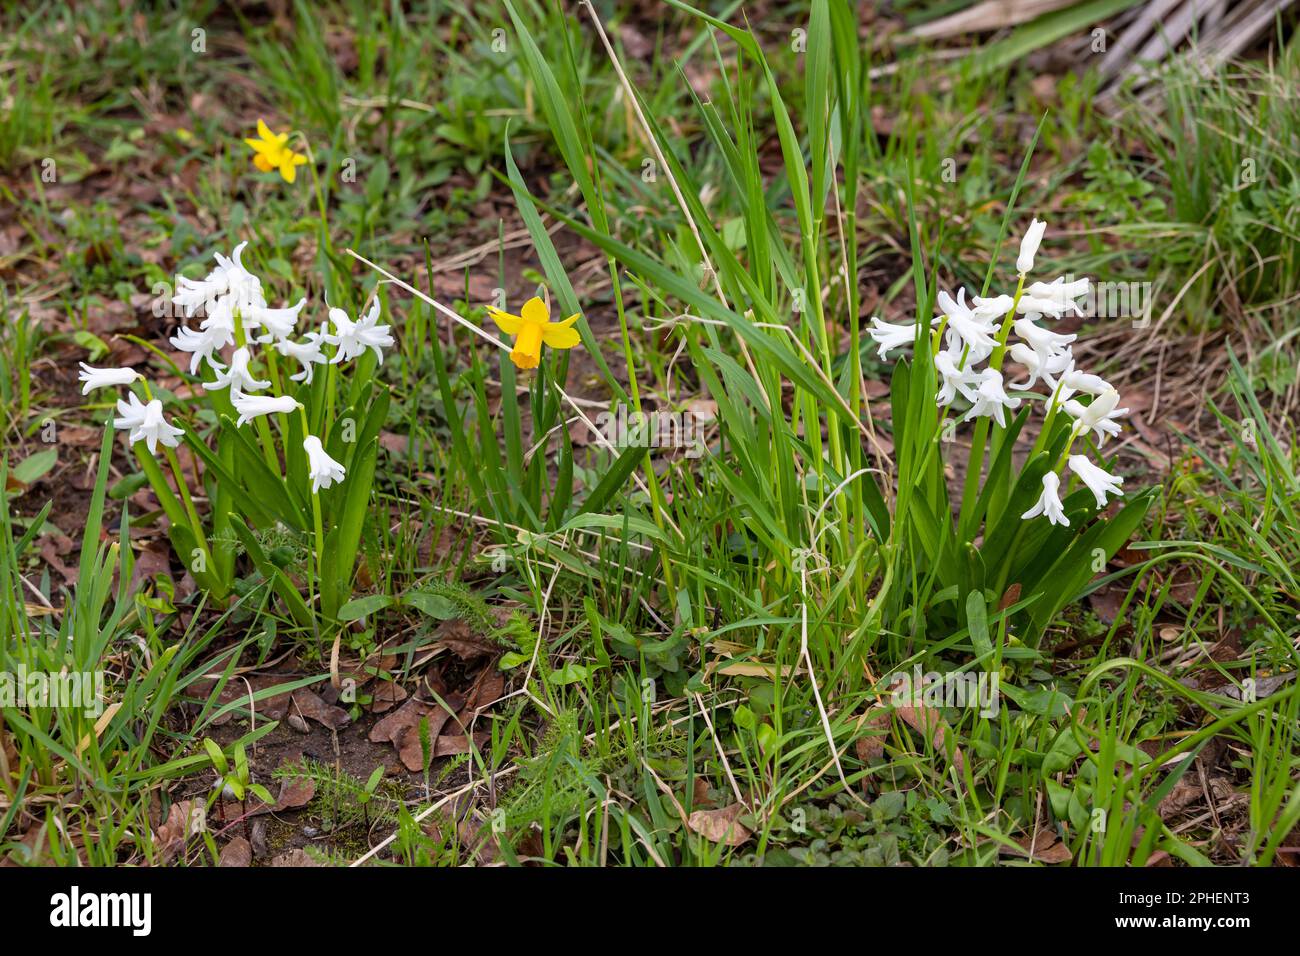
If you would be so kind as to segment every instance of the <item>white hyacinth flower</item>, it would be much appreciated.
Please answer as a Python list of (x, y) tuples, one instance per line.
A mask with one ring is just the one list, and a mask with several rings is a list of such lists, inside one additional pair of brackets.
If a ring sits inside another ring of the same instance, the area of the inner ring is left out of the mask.
[(972, 297), (972, 311), (977, 318), (990, 321), (1003, 319), (1011, 310), (1015, 303), (1014, 296), (1001, 294), (992, 298)]
[(1050, 282), (1037, 281), (1029, 284), (1024, 292), (1038, 297), (1051, 298), (1064, 298), (1072, 300), (1085, 296), (1091, 288), (1091, 279), (1084, 277), (1068, 281), (1065, 276), (1060, 276)]
[(345, 473), (344, 466), (330, 457), (325, 451), (319, 438), (309, 435), (304, 439), (303, 446), (308, 458), (308, 474), (312, 482), (312, 492), (316, 493), (323, 488), (328, 489), (335, 482), (343, 480)]
[(1060, 477), (1055, 473), (1050, 472), (1042, 477), (1043, 490), (1035, 505), (1022, 514), (1022, 519), (1028, 520), (1044, 514), (1052, 525), (1057, 524), (1068, 527), (1070, 523), (1064, 512), (1062, 503), (1059, 496)]
[(1071, 395), (1075, 392), (1082, 392), (1094, 396), (1099, 396), (1114, 389), (1109, 383), (1099, 376), (1070, 368), (1062, 377), (1063, 388), (1069, 390)]
[(129, 431), (128, 440), (133, 444), (143, 440), (152, 454), (156, 453), (158, 442), (168, 447), (176, 447), (184, 431), (169, 424), (164, 417), (162, 401), (155, 399), (143, 406), (132, 393), (133, 404), (123, 408), (124, 403), (119, 402), (119, 409), (123, 414), (113, 422), (115, 428)]
[(276, 413), (290, 413), (301, 406), (292, 396), (253, 396), (235, 392), (231, 397), (232, 404), (239, 414), (236, 425), (241, 426), (259, 416)]
[(1077, 314), (1082, 315), (1082, 311), (1074, 301), (1059, 298), (1039, 297), (1024, 293), (1017, 307), (1018, 314), (1037, 318), (1044, 315), (1049, 316), (1053, 319), (1059, 319), (1068, 311), (1073, 311)]
[(1032, 318), (1024, 318), (1014, 321), (1013, 329), (1017, 335), (1045, 361), (1054, 358), (1078, 338), (1076, 334), (1066, 335), (1052, 332), (1035, 324)]
[(1100, 468), (1083, 455), (1071, 455), (1068, 460), (1070, 469), (1089, 489), (1093, 493), (1098, 509), (1106, 507), (1108, 494), (1117, 497), (1123, 497), (1122, 485), (1124, 478), (1109, 473)]
[(129, 385), (141, 376), (132, 368), (127, 367), (113, 368), (95, 368), (84, 362), (80, 363), (79, 381), (83, 383), (82, 394), (87, 395), (93, 390), (104, 387), (109, 387)]
[(960, 288), (956, 301), (945, 291), (938, 292), (937, 305), (947, 321), (947, 327), (955, 333), (969, 349), (968, 364), (974, 364), (988, 357), (996, 346), (995, 327), (991, 319), (979, 316), (965, 304), (965, 290)]
[(205, 359), (214, 370), (221, 371), (226, 367), (215, 356), (223, 348), (235, 343), (233, 327), (209, 320), (198, 331), (182, 326), (169, 342), (179, 351), (192, 353), (190, 365), (190, 374), (197, 374), (200, 361)]
[(329, 316), (335, 327), (335, 334), (324, 336), (325, 340), (336, 347), (336, 353), (330, 361), (335, 364), (361, 356), (369, 347), (382, 365), (384, 357), (382, 349), (394, 345), (394, 339), (390, 332), (390, 326), (377, 324), (380, 311), (380, 303), (377, 297), (365, 316), (353, 322), (342, 309), (330, 308)]
[(1074, 400), (1066, 401), (1062, 406), (1074, 421), (1073, 430), (1075, 434), (1092, 433), (1098, 440), (1099, 444), (1104, 444), (1108, 437), (1120, 434), (1121, 426), (1115, 419), (1128, 414), (1129, 408), (1115, 408), (1119, 401), (1119, 393), (1113, 388), (1094, 398), (1090, 404), (1085, 406)]
[(117, 403), (118, 417), (114, 419), (112, 423), (114, 428), (121, 430), (133, 431), (141, 425), (145, 419), (146, 407), (134, 393), (128, 393), (126, 401), (119, 399)]
[(230, 387), (232, 396), (247, 391), (256, 391), (269, 387), (271, 381), (255, 379), (249, 369), (251, 354), (247, 347), (241, 347), (232, 354), (229, 370), (219, 373), (214, 381), (202, 383), (205, 389), (214, 390)]
[(968, 421), (976, 417), (992, 417), (1000, 427), (1006, 427), (1004, 410), (1017, 408), (1021, 403), (1021, 399), (1011, 397), (1006, 393), (1001, 373), (991, 368), (981, 372), (975, 402), (962, 421)]
[(913, 345), (915, 341), (916, 331), (915, 323), (905, 325), (885, 322), (878, 318), (873, 316), (867, 331), (872, 340), (879, 346), (878, 357), (883, 360), (888, 360), (888, 351)]
[(1035, 256), (1045, 234), (1046, 222), (1034, 218), (1021, 241), (1016, 267), (1019, 274), (1024, 276), (1033, 270)]
[[(1030, 302), (1034, 307), (1032, 311), (1042, 311), (1058, 319), (1068, 311), (1072, 311), (1077, 315), (1083, 315), (1083, 311), (1075, 300), (1084, 297), (1093, 284), (1086, 278), (1077, 278), (1072, 282), (1067, 282), (1065, 276), (1060, 276), (1049, 282), (1033, 282), (1025, 288), (1021, 303)], [(1031, 311), (1021, 307), (1021, 313)]]
[(936, 403), (941, 406), (948, 406), (953, 402), (957, 394), (961, 394), (967, 401), (974, 402), (976, 398), (976, 390), (981, 380), (981, 374), (971, 368), (969, 361), (964, 368), (960, 368), (961, 352), (941, 351), (935, 356), (934, 363), (941, 380), (940, 390), (936, 395)]
[(324, 325), (321, 332), (307, 332), (303, 342), (296, 342), (286, 339), (279, 340), (274, 347), (282, 354), (300, 362), (301, 370), (290, 376), (291, 380), (311, 384), (313, 380), (313, 364), (325, 364), (328, 360), (321, 348), (324, 337)]
[(1021, 391), (1030, 389), (1041, 379), (1054, 393), (1057, 388), (1057, 381), (1055, 377), (1069, 368), (1072, 362), (1069, 350), (1045, 356), (1023, 342), (1016, 342), (1009, 347), (1008, 354), (1014, 361), (1026, 368), (1030, 376), (1024, 383), (1012, 383), (1011, 387)]
[(300, 313), (307, 301), (305, 297), (293, 306), (275, 309), (262, 305), (253, 305), (241, 312), (241, 320), (247, 330), (261, 328), (266, 332), (255, 340), (261, 344), (284, 340), (295, 331)]

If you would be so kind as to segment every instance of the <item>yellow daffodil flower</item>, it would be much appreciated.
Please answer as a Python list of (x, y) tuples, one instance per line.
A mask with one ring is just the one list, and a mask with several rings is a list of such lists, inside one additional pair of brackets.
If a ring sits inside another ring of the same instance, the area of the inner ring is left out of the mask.
[(580, 315), (575, 314), (559, 322), (551, 322), (549, 310), (541, 298), (533, 297), (524, 304), (518, 316), (507, 313), (494, 307), (488, 306), (490, 316), (503, 333), (514, 337), (514, 346), (509, 356), (516, 366), (522, 369), (536, 368), (539, 364), (543, 344), (555, 349), (570, 349), (580, 342), (579, 332), (572, 327)]
[(285, 182), (293, 183), (296, 178), (296, 167), (307, 163), (307, 158), (287, 147), (288, 133), (276, 134), (267, 126), (263, 120), (259, 119), (257, 124), (258, 138), (245, 138), (244, 142), (254, 150), (253, 164), (260, 170), (267, 172), (278, 169)]

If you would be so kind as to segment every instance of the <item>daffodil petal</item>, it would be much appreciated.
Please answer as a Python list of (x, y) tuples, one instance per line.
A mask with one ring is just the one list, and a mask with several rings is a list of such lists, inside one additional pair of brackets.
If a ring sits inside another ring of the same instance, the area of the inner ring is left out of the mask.
[(272, 143), (275, 139), (275, 135), (260, 117), (257, 122), (257, 130), (260, 138)]
[(489, 307), (489, 315), (500, 330), (507, 335), (519, 335), (524, 320), (522, 318), (491, 307)]
[(524, 321), (541, 325), (548, 324), (550, 317), (549, 311), (541, 298), (533, 297), (524, 304), (521, 310), (521, 316)]
[(274, 165), (278, 165), (282, 151), (273, 145), (260, 141), (253, 141), (250, 143), (256, 154), (263, 156)]
[(284, 180), (289, 183), (294, 183), (296, 179), (296, 168), (287, 156), (279, 165), (279, 171)]
[(574, 324), (580, 317), (581, 313), (576, 313), (561, 321), (553, 323), (551, 326), (566, 329), (574, 325)]
[(570, 349), (580, 342), (579, 332), (575, 329), (555, 323), (543, 328), (543, 341), (549, 347), (557, 349)]

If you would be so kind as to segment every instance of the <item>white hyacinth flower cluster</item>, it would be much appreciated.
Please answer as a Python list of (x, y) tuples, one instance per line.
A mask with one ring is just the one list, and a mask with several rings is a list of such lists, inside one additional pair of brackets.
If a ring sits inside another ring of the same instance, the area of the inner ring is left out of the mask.
[[(300, 369), (289, 380), (311, 384), (315, 365), (336, 364), (358, 357), (370, 348), (382, 364), (383, 350), (394, 344), (390, 326), (379, 324), (380, 303), (377, 297), (366, 315), (354, 321), (339, 307), (328, 310), (335, 331), (331, 334), (323, 324), (319, 332), (308, 331), (300, 342), (293, 339), (306, 298), (289, 307), (269, 308), (259, 278), (242, 266), (241, 255), (248, 242), (239, 243), (229, 258), (216, 253), (217, 267), (202, 281), (180, 278), (180, 290), (172, 301), (192, 319), (202, 307), (205, 315), (197, 330), (184, 327), (170, 341), (177, 349), (192, 353), (190, 369), (194, 373), (204, 359), (215, 373), (214, 380), (202, 384), (208, 390), (230, 389), (230, 400), (238, 415), (237, 426), (242, 426), (263, 415), (291, 412), (302, 407), (292, 396), (256, 395), (272, 386), (272, 381), (257, 377), (249, 368), (257, 356), (253, 345), (268, 345), (281, 355), (296, 360)], [(307, 435), (303, 444), (308, 456), (308, 476), (315, 492), (343, 479), (344, 467), (328, 455), (318, 437)], [(227, 365), (217, 359), (221, 349), (236, 345)], [(333, 357), (327, 356), (322, 345), (334, 346)]]
[[(197, 329), (183, 325), (170, 341), (176, 349), (191, 354), (189, 372), (197, 375), (205, 361), (214, 378), (201, 384), (209, 391), (229, 390), (230, 401), (238, 415), (237, 426), (242, 426), (263, 415), (292, 413), (302, 407), (292, 396), (257, 394), (271, 388), (273, 383), (252, 371), (262, 345), (298, 362), (299, 370), (289, 380), (311, 384), (315, 366), (350, 361), (370, 350), (382, 364), (385, 349), (395, 345), (390, 326), (379, 324), (380, 304), (377, 297), (367, 313), (354, 321), (339, 307), (328, 310), (333, 332), (325, 325), (297, 341), (293, 339), (306, 298), (287, 308), (269, 307), (259, 278), (242, 265), (241, 256), (248, 242), (239, 243), (230, 257), (215, 253), (217, 265), (202, 281), (180, 277), (173, 301), (189, 320), (203, 314)], [(115, 428), (128, 431), (131, 442), (145, 441), (152, 454), (159, 443), (174, 449), (184, 431), (165, 422), (161, 401), (151, 398), (146, 405), (133, 393), (117, 404), (119, 416), (112, 421)], [(308, 434), (304, 442), (313, 493), (343, 479), (345, 469), (325, 452), (320, 439)], [(129, 385), (141, 376), (132, 369), (99, 369), (83, 364), (79, 379), (84, 383), (83, 394), (100, 387)], [(328, 356), (322, 346), (333, 346), (333, 354)]]
[[(960, 395), (970, 406), (962, 422), (986, 416), (1003, 429), (1007, 426), (1006, 412), (1016, 410), (1026, 398), (1043, 398), (1048, 422), (1061, 410), (1073, 420), (1070, 442), (1082, 435), (1092, 436), (1100, 445), (1121, 431), (1119, 420), (1129, 409), (1119, 407), (1120, 393), (1101, 377), (1077, 369), (1071, 346), (1077, 335), (1056, 333), (1040, 322), (1061, 319), (1066, 313), (1083, 314), (1076, 301), (1090, 292), (1088, 278), (1069, 281), (1064, 277), (1025, 284), (1047, 224), (1035, 218), (1023, 238), (1017, 260), (1020, 281), (1015, 295), (975, 296), (967, 302), (964, 288), (954, 297), (945, 291), (938, 292), (937, 305), (941, 314), (930, 323), (937, 327), (933, 359), (940, 386), (935, 398), (940, 408), (950, 406)], [(1122, 496), (1122, 477), (1111, 475), (1080, 454), (1068, 455), (1068, 470), (1093, 492), (1098, 508), (1106, 506), (1107, 495)], [(1060, 498), (1061, 475), (1057, 468), (1043, 477), (1041, 498), (1021, 517), (1028, 519), (1044, 515), (1053, 524), (1069, 525)], [(891, 350), (914, 344), (917, 334), (916, 324), (892, 324), (873, 317), (868, 332), (885, 360)], [(1026, 369), (1027, 379), (1008, 384), (1001, 368), (1006, 357)], [(1046, 395), (1032, 390), (1041, 382), (1050, 392)]]

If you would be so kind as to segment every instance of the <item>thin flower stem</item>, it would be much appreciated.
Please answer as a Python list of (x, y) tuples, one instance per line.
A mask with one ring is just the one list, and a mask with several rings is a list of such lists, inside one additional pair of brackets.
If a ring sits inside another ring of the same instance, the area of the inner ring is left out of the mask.
[(313, 181), (313, 186), (321, 222), (321, 243), (328, 256), (333, 252), (329, 234), (326, 206), (321, 186), (321, 182), (316, 169), (316, 162), (310, 142), (304, 133), (296, 130), (293, 135), (301, 141), (303, 150), (308, 158)]
[[(316, 542), (314, 568), (314, 574), (311, 562), (308, 567), (309, 598), (314, 602), (315, 596), (315, 581), (320, 579), (323, 587), (323, 569), (324, 535), (319, 493), (313, 488), (312, 495), (313, 523)], [(310, 428), (305, 408), (301, 403), (298, 408), (305, 437), (310, 434)]]
[(313, 490), (312, 495), (313, 520), (316, 539), (316, 545), (315, 578), (323, 584), (323, 566), (324, 536), (322, 516), (319, 493)]
[(1066, 445), (1056, 463), (1054, 471), (1059, 471), (1068, 459), (1071, 450), (1074, 442), (1078, 436), (1078, 432), (1072, 428), (1070, 437)]
[[(334, 416), (335, 394), (337, 386), (337, 366), (331, 362), (328, 366), (327, 371), (326, 394), (326, 412), (322, 430), (324, 434), (328, 435), (332, 429), (334, 422)], [(334, 352), (337, 356), (337, 347)]]
[(194, 504), (177, 457), (171, 448), (164, 446), (164, 453), (175, 478), (181, 498), (191, 522), (196, 536), (207, 551), (203, 527)]
[(277, 395), (283, 395), (284, 392), (278, 370), (278, 365), (274, 343), (272, 343), (266, 352), (269, 373), (273, 388)]
[(1064, 384), (1063, 379), (1058, 379), (1057, 385), (1053, 392), (1048, 404), (1043, 423), (1030, 455), (1030, 459), (1040, 452), (1051, 432), (1058, 409), (1061, 404), (1058, 400)]
[(274, 449), (274, 440), (265, 416), (257, 416), (256, 424), (266, 463), (274, 475), (282, 477), (280, 465)]

